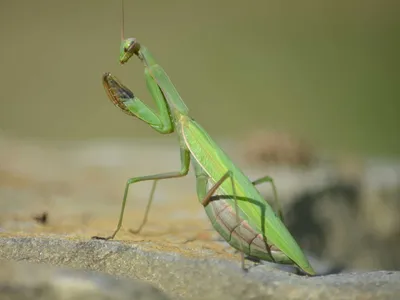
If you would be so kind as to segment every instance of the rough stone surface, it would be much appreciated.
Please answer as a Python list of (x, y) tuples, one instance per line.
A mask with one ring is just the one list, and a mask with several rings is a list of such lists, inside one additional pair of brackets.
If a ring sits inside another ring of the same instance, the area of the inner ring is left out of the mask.
[(168, 299), (163, 293), (150, 285), (137, 280), (117, 279), (109, 275), (101, 274), (97, 272), (81, 271), (71, 269), (51, 267), (37, 264), (21, 263), (0, 260), (0, 300), (33, 300), (37, 299), (46, 300), (62, 300), (66, 299), (83, 300), (88, 300), (92, 299), (105, 300), (111, 299), (120, 300), (129, 300), (133, 299), (142, 300), (164, 300)]
[(194, 299), (397, 299), (400, 292), (400, 272), (387, 272), (353, 273), (313, 277), (304, 277), (277, 270), (265, 265), (253, 267), (246, 273), (242, 271), (237, 263), (229, 261), (210, 258), (190, 258), (179, 255), (157, 251), (144, 250), (141, 246), (113, 241), (85, 241), (50, 238), (0, 238), (0, 258), (7, 260), (25, 261), (36, 263), (42, 263), (105, 272), (120, 277), (139, 278), (149, 282), (165, 291), (171, 298)]
[[(131, 143), (105, 141), (86, 143), (42, 143), (0, 138), (0, 258), (44, 263), (105, 272), (115, 275), (143, 279), (162, 289), (171, 297), (193, 298), (216, 297), (238, 299), (276, 299), (280, 296), (286, 299), (315, 299), (338, 295), (344, 300), (359, 296), (363, 299), (390, 299), (398, 290), (394, 282), (399, 280), (397, 272), (348, 273), (310, 278), (306, 278), (280, 271), (268, 264), (251, 268), (249, 273), (243, 274), (239, 268), (239, 256), (213, 231), (201, 205), (196, 198), (194, 178), (192, 172), (184, 178), (159, 182), (149, 219), (141, 234), (131, 234), (128, 229), (136, 229), (141, 222), (152, 183), (144, 182), (131, 187), (122, 228), (113, 242), (90, 241), (92, 235), (108, 236), (115, 229), (119, 212), (124, 185), (128, 177), (178, 170), (179, 156), (176, 143), (171, 144), (142, 140)], [(274, 177), (284, 209), (286, 223), (300, 245), (312, 258), (312, 264), (320, 275), (352, 270), (400, 270), (399, 214), (400, 210), (400, 164), (393, 160), (370, 160), (354, 164), (341, 164), (334, 161), (324, 161), (306, 168), (296, 168), (285, 166), (251, 167), (237, 151), (237, 142), (220, 144), (252, 180), (267, 174)], [(258, 187), (267, 199), (271, 199), (271, 187), (267, 184)]]

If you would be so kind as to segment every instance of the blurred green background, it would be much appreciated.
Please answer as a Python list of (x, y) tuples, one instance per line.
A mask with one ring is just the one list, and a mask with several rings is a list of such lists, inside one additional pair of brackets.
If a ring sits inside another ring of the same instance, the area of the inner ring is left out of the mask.
[[(240, 137), (258, 129), (286, 131), (306, 138), (325, 151), (336, 153), (355, 153), (361, 155), (400, 155), (399, 123), (400, 101), (399, 59), (400, 47), (400, 11), (398, 1), (256, 1), (126, 0), (126, 35), (136, 37), (151, 50), (170, 76), (196, 119), (214, 136)], [(116, 138), (159, 137), (144, 124), (121, 113), (108, 102), (101, 83), (102, 72), (110, 71), (117, 75), (143, 100), (150, 100), (143, 78), (143, 66), (135, 59), (122, 68), (118, 63), (121, 14), (120, 1), (71, 1), (37, 0), (10, 1), (0, 0), (0, 7), (0, 130), (7, 135), (49, 140)]]

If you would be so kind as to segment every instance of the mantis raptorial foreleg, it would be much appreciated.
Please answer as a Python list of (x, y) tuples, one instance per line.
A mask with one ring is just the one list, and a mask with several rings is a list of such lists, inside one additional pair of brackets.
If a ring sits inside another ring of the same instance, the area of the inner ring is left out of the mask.
[(146, 83), (152, 97), (156, 103), (158, 109), (158, 113), (152, 110), (137, 97), (133, 93), (132, 91), (116, 80), (113, 76), (108, 73), (103, 75), (103, 84), (107, 86), (106, 90), (115, 105), (120, 108), (129, 115), (135, 116), (148, 124), (159, 133), (164, 134), (170, 133), (174, 130), (165, 98), (156, 82), (154, 81), (146, 67), (145, 74)]

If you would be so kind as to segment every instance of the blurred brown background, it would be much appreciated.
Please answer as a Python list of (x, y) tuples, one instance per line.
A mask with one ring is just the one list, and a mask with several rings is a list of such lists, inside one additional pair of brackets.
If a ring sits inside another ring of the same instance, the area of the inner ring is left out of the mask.
[[(398, 114), (400, 110), (399, 59), (400, 48), (399, 29), (399, 6), (397, 1), (254, 1), (191, 1), (187, 0), (165, 1), (126, 0), (126, 35), (136, 37), (150, 49), (171, 77), (190, 109), (191, 114), (214, 136), (237, 137), (255, 129), (278, 130), (290, 132), (310, 140), (321, 149), (335, 153), (354, 153), (362, 155), (400, 155), (400, 147)], [(139, 62), (133, 61), (123, 68), (117, 64), (120, 38), (121, 7), (119, 1), (82, 1), (26, 0), (22, 1), (0, 1), (0, 67), (0, 130), (10, 136), (57, 140), (76, 139), (157, 137), (147, 126), (122, 114), (108, 102), (100, 80), (103, 72), (110, 71), (116, 74), (142, 99), (150, 100), (143, 79), (143, 69)]]

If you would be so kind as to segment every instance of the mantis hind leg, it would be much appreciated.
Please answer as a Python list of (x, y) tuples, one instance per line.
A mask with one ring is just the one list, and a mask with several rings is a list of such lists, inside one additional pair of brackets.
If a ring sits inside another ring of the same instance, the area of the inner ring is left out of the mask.
[(160, 180), (172, 178), (176, 178), (186, 176), (189, 170), (190, 160), (190, 152), (185, 148), (181, 148), (180, 151), (181, 166), (181, 170), (177, 172), (171, 172), (152, 175), (131, 178), (127, 181), (124, 194), (118, 223), (116, 228), (112, 235), (105, 237), (95, 236), (91, 238), (95, 239), (99, 239), (106, 240), (113, 239), (120, 229), (122, 225), (123, 219), (129, 188), (132, 184), (137, 183), (143, 181), (154, 181), (146, 208), (145, 214), (142, 222), (138, 229), (130, 232), (139, 233), (146, 223), (152, 202), (156, 186), (157, 181)]
[(277, 190), (276, 186), (272, 177), (268, 176), (264, 176), (252, 182), (253, 185), (255, 186), (259, 184), (267, 182), (271, 184), (273, 193), (274, 202), (274, 206), (277, 214), (283, 223), (284, 221), (284, 219), (282, 210), (279, 199), (277, 194)]
[[(202, 169), (201, 167), (194, 163), (195, 170), (197, 183), (197, 191), (198, 197), (202, 205), (205, 207), (213, 200), (212, 198), (215, 193), (225, 180), (230, 179), (232, 184), (233, 198), (234, 198), (236, 215), (236, 220), (237, 224), (241, 223), (238, 212), (237, 197), (235, 186), (231, 171), (227, 171), (211, 188), (207, 190), (207, 186), (210, 178)], [(244, 244), (240, 243), (241, 266), (243, 270), (247, 271), (246, 270), (244, 262), (244, 256), (243, 245)], [(240, 234), (241, 227), (239, 225), (238, 229)]]

